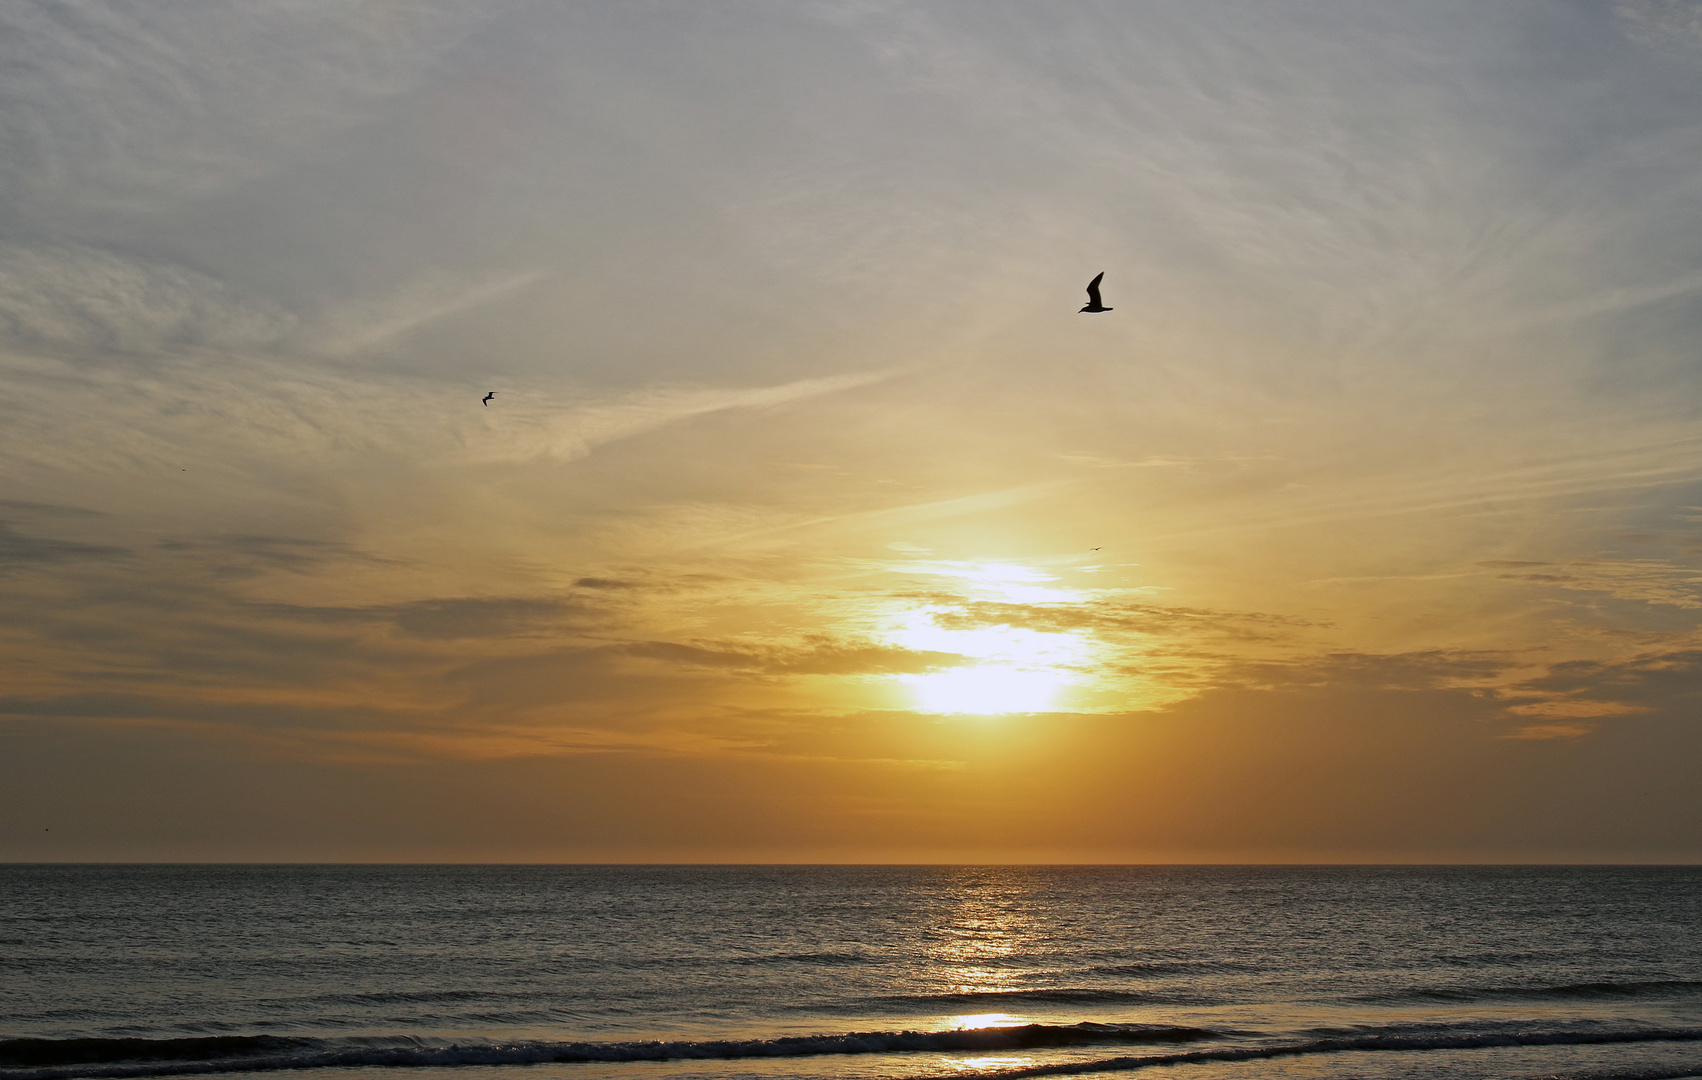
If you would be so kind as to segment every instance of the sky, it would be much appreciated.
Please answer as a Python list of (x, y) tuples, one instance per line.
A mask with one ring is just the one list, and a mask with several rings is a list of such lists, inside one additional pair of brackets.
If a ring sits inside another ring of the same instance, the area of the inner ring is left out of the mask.
[[(1702, 8), (1696, 0), (1227, 0), (555, 2), (551, 0), (23, 0), (0, 7), (0, 860), (24, 861), (911, 862), (1696, 862), (1702, 859)], [(1098, 272), (1109, 313), (1078, 313)]]

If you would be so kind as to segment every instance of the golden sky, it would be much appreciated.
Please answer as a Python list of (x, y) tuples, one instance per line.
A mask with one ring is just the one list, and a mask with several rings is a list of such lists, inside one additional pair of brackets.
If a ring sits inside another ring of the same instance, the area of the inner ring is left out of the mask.
[[(604, 3), (301, 0), (177, 6), (38, 2), (0, 13), (0, 859), (496, 861), (1694, 861), (1702, 857), (1702, 4), (1684, 0), (1344, 3), (1331, 0)], [(1077, 313), (1097, 272), (1111, 313)]]

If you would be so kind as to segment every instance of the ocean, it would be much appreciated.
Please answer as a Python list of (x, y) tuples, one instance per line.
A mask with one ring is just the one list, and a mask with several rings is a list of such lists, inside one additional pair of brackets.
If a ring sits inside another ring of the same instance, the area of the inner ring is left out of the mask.
[(0, 1080), (302, 1074), (325, 1080), (683, 1080), (687, 1078), (1016, 1078), (1110, 1073), (1192, 1080), (1228, 1078), (1702, 1078), (1702, 867), (897, 867), (0, 865)]

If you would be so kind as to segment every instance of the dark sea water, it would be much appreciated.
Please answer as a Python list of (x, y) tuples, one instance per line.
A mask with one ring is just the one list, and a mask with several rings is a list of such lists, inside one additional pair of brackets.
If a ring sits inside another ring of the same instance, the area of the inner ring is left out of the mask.
[(718, 1077), (1017, 1077), (1114, 1073), (1192, 1080), (1232, 1078), (1702, 1077), (1702, 868), (1220, 868), (0, 866), (0, 1080), (258, 1074), (287, 1070), (319, 1080), (589, 1080)]

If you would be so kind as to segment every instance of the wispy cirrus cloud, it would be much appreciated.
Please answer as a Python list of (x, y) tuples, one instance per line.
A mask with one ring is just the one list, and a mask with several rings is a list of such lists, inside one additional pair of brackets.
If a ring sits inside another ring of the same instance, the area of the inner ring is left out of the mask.
[(88, 370), (71, 361), (17, 358), (8, 366), (12, 389), (0, 449), (15, 461), (97, 471), (176, 467), (193, 430), (192, 461), (290, 470), (306, 456), (322, 459), (334, 454), (398, 452), (406, 456), (488, 463), (577, 460), (606, 443), (642, 434), (683, 420), (729, 410), (772, 408), (875, 384), (895, 375), (889, 371), (837, 375), (748, 388), (649, 387), (609, 393), (507, 392), (495, 407), (476, 412), (480, 393), (465, 385), (448, 386), (400, 377), (363, 376), (277, 357), (200, 353), (162, 359), (146, 368)]
[(0, 520), (0, 573), (10, 567), (88, 559), (108, 560), (129, 555), (128, 549), (115, 545), (90, 543), (60, 538), (32, 536), (18, 531), (5, 521)]
[(1524, 560), (1488, 560), (1478, 564), (1492, 571), (1501, 579), (1572, 591), (1601, 593), (1619, 599), (1689, 609), (1702, 608), (1702, 572), (1693, 567), (1660, 560), (1627, 558), (1621, 559), (1594, 558), (1551, 562)]
[(483, 305), (542, 280), (548, 271), (536, 269), (501, 273), (491, 277), (470, 279), (438, 270), (405, 282), (389, 294), (338, 303), (318, 316), (302, 330), (303, 345), (311, 352), (335, 355), (353, 354), (392, 342), (434, 322)]
[(0, 244), (0, 339), (13, 347), (90, 361), (147, 362), (163, 352), (199, 348), (242, 349), (274, 344), (292, 328), (296, 320), (285, 310), (252, 297), (206, 275), (170, 263), (142, 260), (83, 244), (25, 246)]
[(1641, 44), (1682, 54), (1702, 55), (1702, 7), (1692, 0), (1615, 0), (1612, 9), (1626, 36)]
[(445, 3), (399, 8), (268, 2), (194, 12), (94, 4), (12, 6), (0, 18), (0, 94), (8, 103), (5, 137), (6, 218), (73, 231), (90, 218), (160, 210), (282, 166), (320, 141), (369, 119), (382, 102), (417, 85), (437, 60), (493, 12), (487, 6)]

